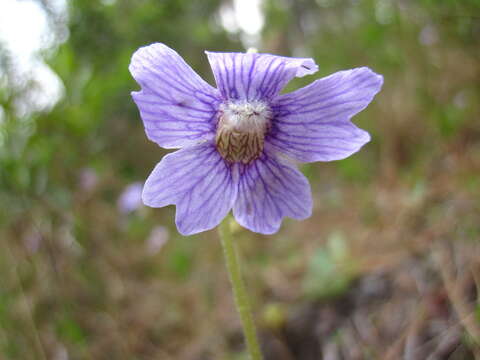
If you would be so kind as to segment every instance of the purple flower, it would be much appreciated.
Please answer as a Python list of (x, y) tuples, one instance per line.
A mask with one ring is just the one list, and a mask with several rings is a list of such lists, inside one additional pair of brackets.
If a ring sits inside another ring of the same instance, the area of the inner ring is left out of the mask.
[(117, 201), (117, 206), (120, 211), (125, 214), (130, 213), (138, 209), (142, 204), (142, 190), (143, 186), (140, 182), (136, 182), (127, 186), (121, 194)]
[(312, 201), (309, 183), (293, 162), (329, 161), (346, 158), (357, 151), (370, 140), (369, 134), (351, 123), (350, 118), (365, 108), (382, 86), (383, 78), (366, 67), (337, 72), (291, 93), (278, 94), (292, 78), (315, 73), (318, 67), (312, 59), (283, 57), (267, 54), (206, 52), (215, 77), (218, 89), (214, 88), (201, 79), (175, 51), (159, 42), (139, 49), (133, 56), (129, 69), (135, 79), (142, 87), (141, 91), (131, 93), (139, 108), (148, 138), (164, 148), (182, 148), (165, 156), (155, 168), (145, 183), (142, 196), (145, 204), (152, 207), (161, 207), (171, 204), (177, 205), (176, 222), (180, 234), (189, 235), (214, 228), (233, 208), (233, 215), (239, 224), (255, 232), (270, 234), (277, 232), (284, 216), (303, 220), (311, 215)]

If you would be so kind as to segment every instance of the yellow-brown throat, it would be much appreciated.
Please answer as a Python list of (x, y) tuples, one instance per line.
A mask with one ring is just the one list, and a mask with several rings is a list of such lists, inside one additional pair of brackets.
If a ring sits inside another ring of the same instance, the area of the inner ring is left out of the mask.
[(269, 128), (272, 114), (270, 108), (263, 102), (257, 101), (230, 102), (221, 104), (219, 111), (219, 115), (216, 133), (216, 143), (217, 149), (222, 157), (229, 162), (240, 162), (246, 164), (259, 157), (263, 151), (265, 134)]

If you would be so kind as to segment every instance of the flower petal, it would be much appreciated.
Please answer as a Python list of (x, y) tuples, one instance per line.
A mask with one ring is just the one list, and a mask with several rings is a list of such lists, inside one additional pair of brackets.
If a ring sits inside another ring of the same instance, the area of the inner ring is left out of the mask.
[(148, 138), (165, 148), (179, 148), (214, 136), (216, 121), (216, 110), (220, 100), (218, 91), (201, 79), (185, 62), (175, 51), (160, 42), (141, 48), (134, 53), (129, 68), (132, 75), (142, 88), (140, 92), (132, 92), (132, 96), (139, 108)]
[(292, 165), (265, 152), (262, 157), (248, 165), (244, 165), (240, 170), (240, 180), (237, 200), (234, 205), (233, 213), (238, 223), (252, 231), (264, 234), (271, 234), (278, 231), (283, 217), (287, 216), (293, 218), (301, 220), (311, 216), (312, 202), (310, 186), (304, 175)]
[(268, 54), (244, 53), (228, 53), (206, 52), (215, 77), (218, 88), (221, 94), (224, 99), (259, 100), (269, 100), (279, 93), (284, 86), (294, 77), (301, 77), (316, 72), (318, 68), (313, 59), (305, 58), (293, 58), (276, 56)]
[(369, 133), (358, 128), (350, 122), (350, 118), (365, 108), (381, 88), (384, 78), (365, 67), (345, 71), (341, 71), (324, 78), (320, 79), (309, 85), (296, 91), (277, 97), (272, 105), (274, 116), (271, 130), (266, 139), (268, 146), (273, 147), (285, 154), (303, 162), (340, 160), (358, 151), (370, 138)]
[(143, 190), (143, 200), (146, 205), (153, 207), (161, 207), (171, 204), (176, 204), (176, 222), (179, 232), (184, 235), (188, 235), (211, 229), (219, 224), (231, 209), (236, 198), (238, 186), (238, 177), (220, 156), (212, 143), (203, 143), (176, 151), (165, 156), (155, 168), (147, 180)]

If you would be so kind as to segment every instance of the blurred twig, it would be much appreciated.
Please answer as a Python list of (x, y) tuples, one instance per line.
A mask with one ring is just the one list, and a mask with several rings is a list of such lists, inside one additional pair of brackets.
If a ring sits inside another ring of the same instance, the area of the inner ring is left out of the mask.
[(30, 327), (33, 337), (34, 347), (39, 357), (43, 360), (47, 360), (44, 348), (38, 332), (32, 312), (32, 307), (27, 297), (19, 275), (17, 268), (17, 264), (11, 250), (7, 238), (0, 242), (4, 244), (3, 251), (6, 255), (8, 266), (11, 270), (12, 275), (14, 284), (20, 290), (21, 294), (22, 307), (24, 308), (27, 320), (28, 326)]
[(425, 308), (424, 304), (420, 304), (417, 309), (412, 318), (413, 319), (405, 331), (401, 335), (398, 339), (388, 350), (384, 359), (387, 360), (393, 360), (401, 358), (402, 349), (406, 348), (404, 358), (406, 360), (411, 360), (413, 351), (409, 345), (414, 337), (419, 333), (424, 324), (426, 319)]
[(475, 343), (475, 346), (471, 346), (476, 360), (480, 359), (480, 330), (474, 316), (475, 312), (472, 306), (465, 299), (466, 286), (471, 282), (471, 276), (469, 272), (455, 276), (455, 266), (452, 259), (451, 249), (444, 243), (437, 245), (435, 249), (437, 264), (449, 298), (452, 304), (453, 308), (456, 312), (462, 325)]

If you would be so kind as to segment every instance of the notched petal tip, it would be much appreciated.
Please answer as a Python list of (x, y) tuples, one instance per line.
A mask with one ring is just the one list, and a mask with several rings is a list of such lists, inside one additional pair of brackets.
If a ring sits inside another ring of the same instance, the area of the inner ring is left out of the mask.
[(352, 141), (352, 146), (350, 151), (345, 151), (341, 153), (332, 154), (328, 155), (325, 155), (325, 160), (321, 161), (329, 161), (342, 160), (351, 156), (358, 152), (362, 149), (364, 145), (371, 141), (371, 137), (369, 133), (363, 129), (357, 128), (355, 141)]
[[(183, 236), (189, 236), (197, 234), (202, 232), (211, 230), (217, 226), (219, 225), (214, 225), (200, 227), (198, 226), (192, 226), (192, 224), (176, 215), (175, 220), (175, 224), (179, 233)], [(178, 214), (179, 213), (177, 209), (176, 214)]]
[(305, 87), (277, 98), (277, 102), (274, 106), (277, 112), (273, 130), (269, 135), (268, 143), (278, 150), (295, 159), (302, 162), (323, 161), (330, 161), (343, 159), (359, 151), (371, 138), (369, 134), (352, 123), (351, 118), (356, 114), (366, 108), (380, 90), (383, 83), (383, 77), (377, 74), (367, 67), (361, 67), (353, 69), (340, 71), (316, 81)]
[(384, 81), (384, 77), (381, 75), (375, 72), (371, 69), (368, 67), (360, 67), (352, 70), (352, 71), (356, 71), (364, 73), (366, 77), (368, 77), (372, 79), (372, 85), (371, 83), (372, 90), (376, 90), (375, 94), (379, 92), (381, 89), (383, 85)]
[(230, 169), (225, 163), (211, 143), (203, 143), (184, 148), (166, 155), (154, 169), (146, 181), (142, 195), (143, 202), (149, 207), (163, 207), (171, 204), (176, 205), (176, 222), (179, 232), (183, 235), (190, 235), (211, 229), (218, 225), (231, 209), (237, 197), (238, 181), (232, 174)]
[(308, 75), (315, 74), (318, 70), (318, 66), (313, 59), (305, 59), (298, 68), (298, 69), (296, 73), (296, 77), (302, 77)]
[(143, 64), (144, 57), (151, 52), (172, 52), (176, 54), (176, 52), (167, 46), (162, 43), (154, 43), (138, 48), (133, 54), (129, 65), (129, 69), (133, 76), (138, 66)]
[(289, 81), (295, 77), (302, 77), (316, 72), (318, 68), (313, 59), (309, 58), (302, 58), (286, 57), (262, 53), (216, 52), (205, 51), (213, 71), (217, 86), (224, 99), (245, 100), (271, 100), (280, 92)]
[(370, 133), (364, 130), (360, 129), (363, 134), (359, 137), (361, 143), (360, 148), (366, 144), (371, 141), (371, 137)]
[[(160, 168), (160, 163), (158, 163), (153, 170), (145, 182), (142, 191), (141, 197), (143, 204), (149, 207), (155, 208), (159, 208), (168, 205), (173, 204), (173, 202), (168, 203), (163, 201), (158, 202), (158, 193), (151, 190), (154, 189), (156, 180), (159, 168)], [(170, 155), (165, 155), (164, 159), (168, 157)]]
[(216, 111), (215, 104), (219, 101), (216, 90), (209, 85), (185, 62), (181, 56), (167, 46), (161, 43), (155, 43), (139, 49), (133, 54), (129, 68), (132, 75), (141, 87), (140, 91), (131, 92), (133, 99), (137, 105), (144, 124), (147, 137), (162, 147), (167, 148), (179, 148), (205, 140), (213, 136), (215, 127), (214, 118)]
[[(136, 91), (131, 91), (130, 94), (135, 103), (137, 103), (137, 99), (142, 95), (143, 90), (140, 90)], [(137, 105), (138, 107), (138, 104)]]
[(149, 207), (155, 208), (159, 207), (163, 207), (161, 206), (156, 206), (155, 202), (153, 200), (150, 196), (151, 195), (147, 193), (145, 188), (146, 188), (147, 183), (145, 183), (141, 196), (141, 197), (143, 204)]
[(128, 68), (132, 76), (141, 86), (143, 88), (146, 83), (151, 81), (152, 70), (157, 66), (163, 63), (165, 58), (170, 57), (176, 58), (183, 63), (183, 58), (174, 50), (162, 43), (152, 43), (152, 44), (140, 47), (133, 54)]
[(266, 235), (276, 233), (279, 229), (284, 218), (287, 217), (299, 220), (303, 220), (311, 216), (313, 204), (309, 182), (303, 174), (295, 167), (267, 150), (262, 158), (249, 165), (242, 168), (238, 196), (233, 208), (233, 215), (240, 225), (252, 231)]

